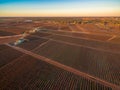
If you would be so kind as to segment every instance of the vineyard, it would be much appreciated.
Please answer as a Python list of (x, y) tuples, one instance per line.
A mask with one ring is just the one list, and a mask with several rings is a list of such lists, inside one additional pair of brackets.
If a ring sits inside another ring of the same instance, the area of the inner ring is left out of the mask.
[[(98, 77), (114, 84), (119, 85), (120, 85), (120, 73), (119, 66), (120, 66), (119, 62), (119, 58), (120, 58), (119, 54), (115, 54), (106, 52), (99, 51), (86, 48), (80, 47), (69, 45), (62, 43), (60, 43), (52, 41), (43, 46), (39, 48), (37, 49), (39, 50), (33, 51), (36, 53), (40, 55), (42, 55), (46, 57), (50, 58), (63, 64), (68, 65), (77, 69), (84, 72), (94, 76), (97, 77)], [(114, 59), (114, 64), (113, 62)]]
[(58, 30), (58, 26), (50, 25), (45, 25), (47, 26), (42, 26), (42, 28), (53, 30)]
[(22, 55), (22, 53), (11, 48), (4, 45), (0, 45), (0, 67), (1, 67), (9, 63)]
[(34, 37), (26, 37), (26, 41), (25, 41), (22, 43), (16, 46), (23, 48), (27, 50), (31, 50), (35, 48), (41, 44), (47, 41), (47, 39), (42, 39)]
[[(50, 39), (62, 41), (70, 43), (74, 43), (75, 44), (89, 46), (90, 47), (102, 49), (112, 51), (110, 50), (117, 51), (119, 52), (120, 48), (120, 45), (115, 43), (103, 42), (92, 40), (87, 39), (77, 38), (70, 37), (64, 36), (54, 35), (49, 37)], [(113, 47), (116, 46), (116, 48)]]
[(5, 36), (16, 35), (13, 33), (0, 30), (0, 36)]
[(40, 37), (44, 37), (52, 35), (53, 34), (48, 33), (44, 33), (40, 32), (42, 33), (36, 32), (38, 33), (34, 33), (31, 35), (39, 36)]
[[(96, 33), (102, 34), (102, 33), (106, 34), (110, 34), (114, 33), (107, 30), (106, 29), (106, 28), (102, 26), (103, 27), (98, 27), (97, 25), (91, 24), (85, 24), (83, 25), (79, 25), (79, 27), (83, 28), (88, 31), (93, 33), (97, 32)], [(88, 27), (89, 27), (89, 28), (88, 29)]]
[(60, 26), (60, 30), (65, 31), (71, 31), (71, 29), (67, 26)]
[[(2, 80), (0, 78), (0, 89), (36, 89), (49, 90), (47, 89), (54, 90), (112, 90), (111, 88), (98, 83), (93, 81), (86, 78), (77, 76), (69, 72), (63, 70), (59, 68), (55, 67), (51, 65), (36, 59), (30, 56), (26, 56), (26, 55), (16, 60), (16, 62), (11, 63), (15, 66), (9, 65), (0, 70), (0, 73)], [(6, 78), (9, 78), (9, 81), (6, 80)], [(22, 68), (19, 68), (20, 67)]]
[(0, 51), (5, 50), (3, 49), (8, 49), (9, 47), (5, 45), (0, 45)]
[(9, 26), (4, 26), (6, 27), (0, 27), (1, 31), (7, 32), (15, 34), (20, 34), (28, 30), (29, 30), (29, 29), (22, 27)]
[(118, 38), (115, 38), (108, 42), (116, 43), (120, 44), (120, 37), (116, 37)]
[[(119, 52), (120, 50), (120, 45), (117, 43), (111, 43), (111, 42), (115, 42), (113, 38), (113, 41), (112, 40), (108, 42), (107, 40), (107, 42), (95, 40), (81, 38), (71, 37), (70, 35), (68, 36), (69, 35), (65, 36), (64, 35), (60, 33), (61, 34), (56, 34), (58, 35), (54, 34), (47, 36), (47, 39), (51, 39), (60, 41), (65, 42), (76, 44), (79, 46), (80, 45), (84, 45), (89, 47), (98, 48), (99, 49), (111, 51), (111, 50), (115, 52)], [(44, 33), (45, 34), (49, 34), (45, 32), (41, 32), (40, 32), (36, 35), (35, 33), (34, 35), (38, 36), (36, 37), (42, 37), (38, 35), (40, 34), (42, 35)], [(116, 48), (113, 47), (116, 46)], [(45, 37), (44, 35), (43, 37)], [(103, 38), (104, 40), (104, 37)]]
[(40, 17), (34, 18), (36, 17), (24, 17), (18, 18), (20, 17), (12, 18), (6, 17), (2, 18), (1, 16), (0, 21), (0, 90), (120, 90), (120, 33), (119, 18), (93, 18), (67, 17), (69, 18), (61, 17), (57, 18), (47, 17), (46, 18)]
[[(85, 38), (91, 39), (103, 41), (101, 40), (108, 40), (111, 36), (106, 35), (102, 35), (92, 34), (83, 33), (71, 32), (59, 31), (51, 30), (47, 30), (47, 32), (42, 32), (45, 33), (49, 32), (47, 33), (53, 34), (51, 33), (55, 34), (64, 35), (76, 37)], [(43, 31), (44, 31), (44, 30), (43, 29)]]

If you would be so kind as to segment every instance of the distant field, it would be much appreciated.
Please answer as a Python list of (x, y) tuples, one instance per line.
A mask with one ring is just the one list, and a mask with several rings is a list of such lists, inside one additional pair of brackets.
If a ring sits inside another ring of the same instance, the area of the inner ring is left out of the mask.
[[(90, 47), (96, 48), (104, 50), (107, 50), (112, 51), (110, 50), (117, 52), (119, 52), (120, 48), (120, 45), (116, 43), (111, 43), (107, 41), (110, 37), (108, 36), (104, 36), (96, 37), (96, 39), (90, 39), (94, 37), (94, 35), (91, 35), (91, 38), (85, 38), (81, 36), (86, 36), (86, 37), (90, 35), (84, 34), (79, 34), (78, 32), (78, 34), (79, 36), (76, 35), (77, 36), (73, 36), (74, 34), (74, 33), (67, 33), (67, 31), (65, 36), (63, 31), (62, 33), (60, 32), (61, 33), (57, 32), (53, 33), (48, 33), (52, 31), (46, 31), (42, 32), (44, 31), (41, 32), (34, 34), (35, 36), (40, 37), (41, 37), (41, 36), (43, 33), (47, 35), (48, 34), (52, 34), (46, 37), (49, 39), (57, 40), (61, 41), (75, 44), (81, 45), (85, 46), (83, 45)], [(43, 35), (42, 37), (44, 37)], [(75, 35), (76, 33), (77, 34), (76, 32)]]
[(112, 34), (116, 33), (112, 30), (106, 30), (106, 28), (104, 27), (100, 27), (94, 24), (82, 24), (84, 25), (80, 25), (78, 26), (84, 29), (89, 32), (93, 33), (106, 34)]
[(108, 42), (116, 43), (120, 44), (120, 37), (117, 37), (113, 39)]
[(0, 27), (0, 30), (3, 31), (12, 33), (19, 34), (20, 34), (26, 31), (31, 30), (29, 29), (18, 27), (13, 26), (9, 26), (7, 28), (3, 27)]
[(0, 36), (8, 36), (15, 35), (15, 34), (11, 32), (1, 31), (0, 32)]
[(77, 37), (86, 38), (90, 39), (101, 40), (101, 41), (104, 40), (104, 41), (110, 38), (111, 36), (106, 35), (92, 34), (83, 33), (75, 32), (69, 32), (59, 31), (49, 30), (45, 31), (43, 30), (44, 33), (48, 33), (46, 32), (50, 33), (62, 35), (67, 35)]
[(50, 25), (44, 25), (46, 26), (42, 26), (42, 28), (54, 30), (58, 30), (58, 26)]
[(31, 34), (33, 35), (41, 37), (44, 37), (52, 35), (53, 34), (47, 33), (42, 32), (44, 33), (40, 32), (42, 33), (40, 33), (39, 32)]
[[(111, 51), (112, 50), (118, 52), (120, 51), (120, 45), (118, 44), (106, 42), (102, 42), (88, 39), (76, 38), (67, 37), (65, 36), (54, 35), (49, 37), (48, 38), (56, 40), (58, 40), (66, 42), (76, 44), (81, 45), (85, 46), (83, 45), (90, 47), (96, 48), (104, 50), (108, 50)], [(117, 48), (114, 47), (115, 45), (116, 47)]]

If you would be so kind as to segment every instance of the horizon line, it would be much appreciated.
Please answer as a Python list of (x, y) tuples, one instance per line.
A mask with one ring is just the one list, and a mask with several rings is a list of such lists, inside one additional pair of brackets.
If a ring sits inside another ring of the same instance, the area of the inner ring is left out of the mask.
[(0, 16), (1, 17), (120, 17), (120, 16)]

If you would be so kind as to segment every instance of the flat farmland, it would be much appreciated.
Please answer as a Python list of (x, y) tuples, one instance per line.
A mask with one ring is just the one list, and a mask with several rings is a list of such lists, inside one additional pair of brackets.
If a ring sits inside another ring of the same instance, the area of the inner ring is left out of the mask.
[(12, 35), (10, 36), (1, 36), (0, 39), (0, 44), (2, 44), (14, 42), (23, 36), (21, 35)]
[(14, 26), (10, 26), (8, 25), (7, 27), (7, 25), (3, 27), (0, 27), (0, 30), (3, 31), (16, 34), (20, 34), (24, 32), (29, 30), (29, 29), (22, 27), (18, 26), (20, 27)]
[(45, 33), (50, 33), (62, 35), (66, 35), (74, 37), (84, 38), (98, 40), (103, 41), (104, 40), (105, 41), (112, 37), (113, 36), (108, 35), (104, 35), (103, 33), (103, 35), (99, 34), (91, 34), (79, 32), (73, 32), (75, 31), (71, 32), (62, 31), (48, 30), (40, 30), (43, 31)]
[(42, 32), (40, 33), (39, 32), (31, 34), (36, 36), (43, 37), (47, 37), (53, 35), (50, 33), (46, 33)]
[(10, 48), (8, 46), (4, 45), (0, 45), (0, 51)]
[(97, 25), (91, 24), (83, 24), (81, 25), (77, 25), (81, 28), (82, 28), (87, 31), (93, 33), (95, 33), (104, 34), (102, 33), (107, 34), (113, 34), (111, 32), (107, 30), (103, 27), (98, 27)]
[[(100, 30), (105, 28), (102, 28), (101, 28), (93, 24), (81, 24), (83, 25), (78, 25), (81, 27), (87, 30), (97, 32), (97, 31), (99, 32), (102, 31)], [(89, 28), (88, 29), (88, 27), (89, 27)]]
[(18, 45), (16, 46), (23, 48), (27, 50), (31, 50), (35, 48), (41, 44), (49, 40), (47, 39), (43, 39), (35, 37), (29, 36), (25, 38), (27, 40), (25, 41), (22, 43), (21, 43)]
[(71, 25), (73, 24), (70, 24), (68, 25), (72, 32), (89, 32), (83, 28), (81, 28), (77, 25), (75, 24)]
[(13, 33), (4, 31), (0, 31), (0, 36), (5, 36), (16, 35)]
[(99, 41), (98, 41), (87, 39), (77, 38), (71, 37), (67, 36), (69, 37), (66, 36), (55, 35), (47, 37), (54, 40), (62, 41), (63, 42), (74, 43), (72, 44), (82, 45), (83, 47), (86, 46), (95, 48), (105, 50), (111, 51), (111, 50), (115, 52), (119, 52), (120, 50), (120, 45), (116, 43), (105, 42), (101, 41), (103, 42)]
[[(92, 40), (87, 38), (73, 37), (70, 35), (64, 35), (60, 33), (61, 34), (54, 34), (54, 33), (51, 35), (44, 38), (48, 39), (52, 39), (55, 40), (69, 43), (76, 44), (79, 46), (80, 45), (84, 47), (87, 46), (87, 47), (91, 47), (97, 49), (110, 51), (111, 53), (111, 51), (119, 53), (120, 49), (120, 45), (117, 43), (113, 43), (106, 41)], [(44, 32), (40, 32), (36, 34), (33, 35), (41, 38), (42, 37), (38, 35), (45, 33), (44, 34), (50, 34), (45, 32), (47, 32), (48, 31)]]
[(58, 30), (58, 26), (50, 25), (44, 25), (46, 26), (42, 26), (42, 28), (53, 30)]
[(5, 22), (6, 23), (1, 23), (0, 28), (1, 32), (2, 31), (10, 32), (16, 34), (21, 34), (27, 31), (34, 29), (36, 27), (40, 26), (40, 24), (32, 23), (26, 23), (23, 21), (24, 22), (19, 21), (21, 22), (16, 22), (8, 21), (7, 23)]
[(120, 44), (120, 37), (117, 37), (113, 39), (108, 42), (116, 43)]
[(1, 67), (7, 64), (16, 59), (22, 55), (22, 53), (9, 47), (4, 45), (0, 45), (0, 67)]
[[(73, 74), (64, 70), (53, 66), (42, 61), (27, 55), (25, 55), (22, 57), (17, 59), (16, 62), (12, 62), (12, 64), (10, 64), (5, 67), (1, 69), (0, 70), (0, 89), (12, 89), (10, 90), (17, 89), (36, 89), (49, 90), (47, 89), (56, 90), (112, 90), (112, 88), (108, 87), (93, 81), (88, 79), (81, 76), (82, 77)], [(5, 79), (8, 78), (10, 79)]]
[(34, 51), (34, 52), (38, 54), (54, 60), (66, 65), (70, 66), (79, 70), (86, 73), (104, 80), (117, 85), (120, 85), (120, 69), (119, 71), (120, 63), (119, 65), (120, 55), (118, 54), (110, 53), (102, 51), (95, 50), (82, 47), (75, 46), (62, 43), (53, 41), (52, 41), (48, 43)]
[(72, 18), (74, 17), (64, 18), (65, 17), (57, 18), (48, 17), (44, 18), (38, 17), (39, 18), (31, 17), (11, 18), (7, 18), (0, 18), (0, 36), (1, 34), (0, 41), (0, 90), (33, 90), (31, 89), (38, 90), (120, 90), (120, 46), (119, 29), (118, 31), (119, 25), (119, 18), (82, 18), (78, 17)]
[(66, 26), (62, 26), (60, 25), (59, 29), (63, 31), (70, 31), (72, 30), (68, 27), (70, 26), (64, 25)]

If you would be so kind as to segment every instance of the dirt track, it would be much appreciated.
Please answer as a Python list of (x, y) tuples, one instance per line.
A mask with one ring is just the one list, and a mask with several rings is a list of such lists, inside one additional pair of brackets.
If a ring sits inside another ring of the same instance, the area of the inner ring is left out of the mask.
[(8, 36), (6, 36), (0, 37), (0, 44), (9, 43), (14, 41), (22, 37), (21, 33), (20, 35)]

